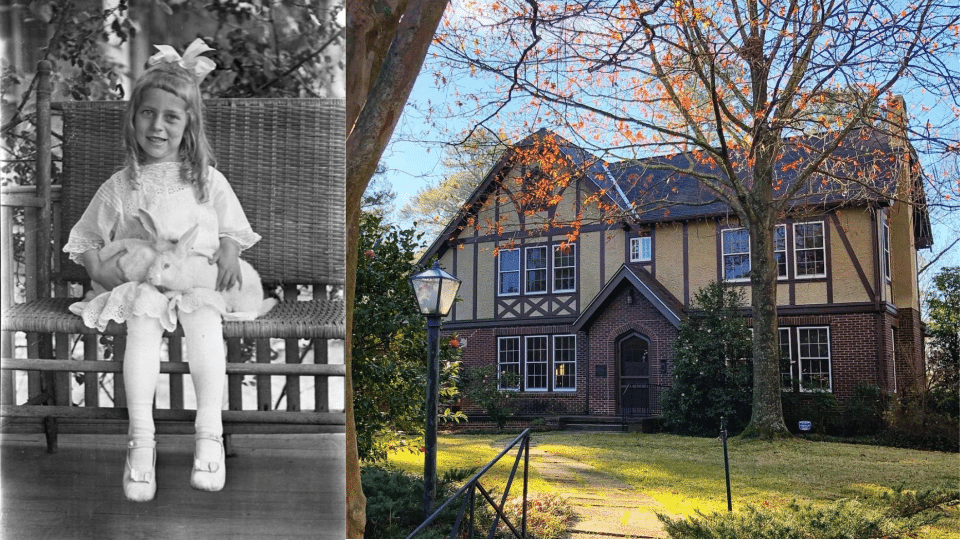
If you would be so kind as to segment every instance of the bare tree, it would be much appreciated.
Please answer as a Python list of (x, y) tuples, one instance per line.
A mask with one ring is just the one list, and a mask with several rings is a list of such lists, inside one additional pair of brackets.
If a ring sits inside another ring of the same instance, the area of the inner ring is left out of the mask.
[[(786, 436), (780, 397), (775, 242), (776, 221), (830, 201), (830, 193), (842, 193), (846, 200), (882, 196), (915, 206), (929, 200), (956, 210), (958, 185), (955, 177), (924, 177), (917, 155), (957, 155), (960, 67), (957, 58), (960, 11), (951, 0), (925, 0), (899, 7), (877, 0), (659, 0), (651, 2), (588, 0), (501, 0), (494, 2), (466, 2), (449, 17), (436, 38), (434, 75), (452, 85), (464, 80), (463, 98), (449, 112), (478, 120), (473, 124), (520, 139), (519, 131), (545, 126), (602, 160), (637, 160), (648, 171), (670, 171), (696, 177), (714, 201), (724, 203), (750, 232), (752, 307), (755, 365), (753, 416), (745, 435), (767, 438)], [(636, 178), (639, 199), (628, 209), (598, 201), (605, 219), (611, 222), (670, 204), (669, 187), (646, 184), (643, 176)], [(939, 114), (926, 114), (921, 107), (910, 109), (893, 94), (924, 95)], [(540, 196), (545, 197), (565, 175), (558, 164), (556, 174), (543, 176)], [(890, 182), (893, 161), (913, 182)], [(488, 78), (489, 92), (477, 91), (476, 77)], [(536, 150), (541, 158), (551, 144), (547, 137)], [(595, 162), (583, 164), (578, 174), (586, 172)]]

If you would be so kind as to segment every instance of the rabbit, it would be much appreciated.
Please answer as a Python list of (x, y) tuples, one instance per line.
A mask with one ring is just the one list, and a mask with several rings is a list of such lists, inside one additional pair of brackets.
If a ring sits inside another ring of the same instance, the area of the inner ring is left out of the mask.
[[(156, 220), (150, 212), (144, 209), (139, 209), (140, 222), (150, 237), (149, 239), (128, 238), (109, 242), (99, 252), (100, 261), (106, 261), (118, 253), (125, 252), (118, 260), (117, 265), (123, 272), (128, 281), (141, 282), (146, 282), (148, 270), (159, 252), (168, 251), (173, 248), (174, 242), (160, 236)], [(92, 286), (95, 295), (105, 292), (102, 286), (94, 282)]]
[[(147, 282), (159, 289), (178, 292), (197, 287), (215, 289), (218, 269), (208, 257), (190, 252), (200, 230), (197, 223), (181, 236), (172, 249), (159, 252), (147, 272)], [(259, 275), (251, 264), (241, 259), (240, 264), (242, 284), (236, 284), (231, 288), (221, 292), (228, 313), (242, 313), (257, 317), (263, 315), (275, 306), (277, 302), (274, 298), (264, 300), (262, 284)]]

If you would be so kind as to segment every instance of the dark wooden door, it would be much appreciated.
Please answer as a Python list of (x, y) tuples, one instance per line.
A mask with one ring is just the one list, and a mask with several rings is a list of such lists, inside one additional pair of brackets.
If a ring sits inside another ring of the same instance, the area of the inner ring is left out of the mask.
[(632, 336), (619, 343), (620, 365), (619, 381), (621, 414), (633, 416), (644, 416), (649, 415), (650, 405), (649, 382), (650, 368), (648, 345), (647, 341), (637, 336)]

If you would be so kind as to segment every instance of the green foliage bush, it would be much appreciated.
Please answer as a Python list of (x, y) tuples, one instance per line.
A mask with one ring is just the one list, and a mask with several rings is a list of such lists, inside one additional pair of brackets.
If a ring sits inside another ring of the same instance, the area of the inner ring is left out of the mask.
[[(484, 366), (484, 367), (464, 369), (461, 378), (461, 386), (463, 395), (477, 406), (483, 409), (492, 421), (502, 430), (516, 411), (513, 403), (516, 392), (500, 389), (497, 370), (495, 366)], [(513, 379), (518, 377), (515, 373), (506, 372), (499, 375), (503, 378), (503, 386), (508, 387), (515, 386)]]
[(884, 418), (886, 422), (886, 429), (880, 438), (884, 444), (900, 447), (951, 452), (960, 452), (960, 427), (956, 416), (938, 410), (935, 404), (927, 403), (929, 396), (899, 396), (891, 401), (891, 405)]
[(842, 403), (838, 402), (834, 394), (829, 392), (796, 393), (787, 391), (783, 395), (783, 407), (786, 425), (794, 432), (798, 431), (798, 421), (803, 420), (812, 421), (812, 433), (840, 437), (863, 437), (880, 435), (884, 428), (884, 417), (889, 401), (886, 394), (876, 385), (861, 383), (855, 387), (854, 396)]
[[(389, 451), (401, 448), (417, 450), (425, 427), (425, 401), (427, 349), (426, 321), (420, 313), (408, 281), (410, 275), (419, 270), (413, 263), (421, 238), (415, 232), (385, 225), (382, 217), (374, 213), (363, 213), (361, 217), (355, 300), (352, 351), (352, 373), (354, 392), (354, 407), (358, 449), (361, 460), (374, 461), (385, 459)], [(440, 350), (440, 403), (453, 401), (456, 397), (459, 374), (459, 350), (441, 339)], [(443, 417), (459, 420), (464, 419), (464, 414), (443, 410)]]
[(752, 372), (750, 331), (738, 310), (743, 303), (743, 296), (739, 289), (727, 288), (722, 284), (712, 283), (699, 291), (695, 297), (696, 310), (681, 325), (678, 338), (675, 344), (673, 385), (662, 394), (663, 419), (668, 428), (678, 433), (701, 436), (716, 435), (719, 431), (721, 417), (726, 417), (729, 434), (739, 433), (749, 422), (752, 405)]
[[(367, 519), (364, 538), (404, 538), (422, 523), (423, 481), (420, 477), (381, 465), (369, 465), (362, 468), (361, 475), (362, 488), (367, 500)], [(574, 515), (568, 502), (558, 494), (528, 494), (526, 524), (528, 538), (562, 538), (567, 532), (569, 523)], [(474, 475), (477, 469), (465, 469), (446, 470), (438, 479), (437, 492), (434, 508), (442, 504)], [(449, 537), (462, 502), (459, 498), (444, 510), (434, 523), (417, 536), (420, 538), (436, 538)], [(476, 534), (470, 537), (486, 537), (496, 514), (478, 492), (476, 501), (475, 524)], [(518, 530), (521, 526), (522, 497), (510, 496), (504, 506), (504, 514)], [(499, 538), (515, 537), (501, 519), (494, 535)], [(460, 534), (466, 534), (468, 516), (465, 515)], [(492, 498), (499, 502), (500, 496), (495, 488), (490, 490)], [(522, 489), (516, 480), (510, 492)]]
[(746, 505), (742, 511), (713, 513), (708, 515), (698, 512), (696, 517), (676, 520), (658, 513), (668, 534), (675, 538), (879, 538), (904, 537), (939, 519), (940, 515), (935, 513), (904, 512), (900, 516), (896, 511), (852, 499), (843, 499), (822, 507), (793, 502), (783, 507), (760, 506)]

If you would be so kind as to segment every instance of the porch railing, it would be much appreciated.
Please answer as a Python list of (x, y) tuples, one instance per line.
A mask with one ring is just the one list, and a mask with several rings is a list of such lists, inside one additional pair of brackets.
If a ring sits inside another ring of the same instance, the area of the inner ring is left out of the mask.
[[(467, 518), (468, 537), (473, 538), (476, 530), (475, 523), (476, 495), (478, 491), (496, 513), (486, 537), (493, 538), (501, 518), (516, 538), (526, 538), (526, 519), (529, 459), (529, 446), (531, 429), (527, 428), (492, 460), (488, 463), (420, 525), (406, 538), (413, 538), (434, 522), (443, 511), (454, 503), (458, 498), (463, 497), (459, 511), (449, 537), (453, 538), (457, 536), (463, 524), (465, 515), (469, 508), (469, 514)], [(488, 490), (481, 485), (480, 479), (514, 447), (519, 447), (515, 460), (499, 503), (496, 502)], [(520, 464), (521, 458), (523, 459), (523, 488), (521, 514), (519, 528), (509, 520), (504, 511), (504, 507)]]

